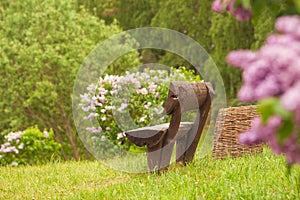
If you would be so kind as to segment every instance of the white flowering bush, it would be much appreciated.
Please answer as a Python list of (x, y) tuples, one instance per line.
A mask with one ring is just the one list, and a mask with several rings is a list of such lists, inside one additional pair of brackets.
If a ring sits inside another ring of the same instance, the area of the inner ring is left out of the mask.
[(50, 161), (51, 158), (56, 155), (59, 155), (61, 146), (60, 144), (54, 141), (54, 134), (52, 130), (48, 131), (44, 130), (42, 133), (36, 126), (34, 127), (28, 128), (24, 131), (11, 132), (4, 136), (0, 144), (0, 165), (10, 165), (14, 166), (28, 164), (42, 164)]
[[(134, 148), (124, 136), (123, 131), (158, 124), (169, 122), (169, 116), (163, 114), (164, 105), (168, 92), (168, 88), (171, 81), (192, 81), (200, 82), (200, 77), (190, 70), (188, 70), (182, 67), (178, 69), (171, 68), (171, 71), (163, 70), (144, 70), (143, 72), (127, 73), (123, 76), (111, 75), (102, 76), (97, 83), (93, 83), (88, 86), (86, 93), (81, 95), (81, 108), (86, 114), (83, 120), (92, 120), (96, 119), (100, 125), (96, 127), (85, 127), (89, 134), (86, 138), (88, 144), (97, 149), (98, 147), (98, 152), (104, 150), (105, 141), (109, 140), (117, 146), (121, 146), (126, 149)], [(104, 154), (109, 152), (99, 152)]]

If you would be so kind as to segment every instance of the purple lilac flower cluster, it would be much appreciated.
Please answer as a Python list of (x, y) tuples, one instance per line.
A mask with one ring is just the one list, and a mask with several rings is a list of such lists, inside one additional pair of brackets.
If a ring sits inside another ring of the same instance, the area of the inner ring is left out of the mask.
[(271, 97), (278, 98), (282, 107), (286, 110), (292, 112), (293, 116), (294, 129), (289, 137), (282, 142), (278, 138), (278, 130), (285, 123), (281, 115), (274, 115), (269, 118), (266, 123), (263, 123), (261, 118), (256, 118), (253, 122), (251, 130), (240, 135), (240, 142), (250, 144), (260, 142), (267, 142), (275, 153), (285, 153), (288, 163), (296, 163), (300, 164), (300, 145), (299, 141), (300, 129), (300, 44), (300, 16), (284, 16), (277, 19), (275, 25), (276, 30), (282, 34), (273, 34), (268, 37), (264, 45), (258, 51), (240, 50), (231, 52), (227, 57), (227, 62), (234, 66), (241, 68), (243, 71), (243, 85), (238, 94), (239, 99), (243, 101), (259, 101)]
[[(0, 149), (0, 153), (8, 153), (12, 152), (17, 154), (19, 153), (19, 149), (23, 149), (24, 145), (20, 140), (21, 139), (21, 135), (25, 133), (21, 131), (17, 132), (12, 132), (5, 136), (4, 138), (5, 138), (7, 142), (1, 145)], [(1, 160), (1, 156), (0, 158)]]
[[(163, 110), (161, 97), (161, 93), (163, 89), (161, 84), (169, 81), (168, 72), (163, 70), (150, 70), (147, 72), (140, 72), (132, 73), (126, 72), (126, 75), (122, 76), (114, 75), (107, 75), (103, 78), (100, 78), (97, 84), (90, 84), (87, 89), (89, 91), (81, 96), (81, 103), (80, 105), (83, 111), (87, 113), (83, 120), (91, 120), (96, 119), (100, 122), (98, 127), (87, 127), (86, 131), (96, 134), (101, 134), (101, 138), (106, 137), (102, 133), (106, 131), (114, 131), (111, 125), (113, 120), (112, 115), (112, 111), (120, 112), (121, 113), (129, 108), (130, 101), (127, 99), (133, 96), (145, 96), (145, 99), (148, 99), (148, 102), (134, 102), (142, 104), (141, 110), (147, 110), (152, 106), (156, 112), (160, 114)], [(137, 121), (142, 123), (153, 117), (153, 114), (144, 112)], [(119, 135), (117, 135), (117, 139), (123, 138)], [(157, 102), (154, 105), (151, 101)], [(162, 121), (167, 120), (164, 117)], [(142, 100), (144, 98), (138, 98)], [(128, 95), (132, 96), (128, 97)]]
[[(163, 104), (167, 96), (169, 83), (173, 80), (182, 81), (194, 81), (200, 79), (200, 78), (183, 68), (177, 69), (172, 68), (170, 72), (166, 70), (150, 70), (146, 69), (145, 71), (132, 73), (126, 72), (125, 76), (107, 75), (102, 78), (99, 78), (98, 82), (90, 84), (87, 88), (87, 92), (81, 95), (81, 108), (86, 114), (83, 120), (97, 120), (99, 125), (94, 127), (85, 127), (89, 134), (90, 133), (92, 138), (102, 138), (101, 141), (107, 138), (114, 140), (119, 140), (124, 137), (117, 125), (113, 115), (118, 114), (117, 119), (119, 124), (121, 116), (129, 116), (125, 114), (130, 112), (130, 116), (135, 123), (144, 126), (165, 123), (168, 121), (168, 117), (163, 114)], [(125, 121), (129, 120), (127, 117)]]
[[(24, 148), (24, 143), (21, 142), (21, 135), (25, 134), (24, 133), (23, 131), (20, 131), (16, 132), (12, 132), (7, 135), (4, 136), (4, 137), (6, 141), (4, 144), (1, 144), (0, 149), (0, 160), (3, 158), (4, 154), (12, 153), (15, 154), (19, 154), (19, 150), (20, 150)], [(15, 166), (16, 166), (16, 162), (13, 162), (12, 165)]]
[(235, 6), (235, 1), (237, 0), (215, 0), (212, 5), (212, 7), (213, 11), (222, 13), (223, 12), (228, 11), (235, 17), (239, 20), (242, 21), (249, 20), (252, 16), (252, 12), (241, 5), (239, 5)]

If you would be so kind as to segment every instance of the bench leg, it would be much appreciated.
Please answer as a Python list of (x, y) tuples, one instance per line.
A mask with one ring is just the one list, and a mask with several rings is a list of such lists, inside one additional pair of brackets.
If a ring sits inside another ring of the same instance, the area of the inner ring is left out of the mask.
[(176, 163), (180, 163), (180, 162), (184, 164), (184, 165), (186, 164), (185, 161), (185, 157), (187, 142), (188, 136), (187, 134), (185, 135), (180, 138), (176, 140)]
[(175, 141), (168, 142), (164, 141), (165, 142), (162, 149), (161, 153), (161, 157), (159, 165), (159, 172), (165, 171), (169, 167), (171, 159), (172, 154)]
[(155, 170), (159, 169), (159, 165), (161, 158), (161, 150), (163, 143), (163, 138), (160, 142), (153, 146), (147, 146), (147, 158), (148, 168), (150, 172), (154, 172)]
[(190, 133), (188, 135), (187, 145), (190, 144), (187, 148), (185, 155), (185, 162), (190, 162), (193, 160), (194, 156), (196, 150), (205, 124), (208, 117), (209, 112), (211, 104), (211, 98), (209, 94), (205, 102), (201, 107), (198, 112), (196, 120), (195, 127), (193, 126)]
[(181, 118), (181, 110), (180, 105), (177, 100), (176, 102), (176, 106), (174, 106), (172, 114), (172, 119), (171, 117), (170, 125), (167, 131), (167, 134), (164, 135), (162, 149), (161, 153), (161, 157), (159, 165), (159, 171), (163, 171), (167, 169), (170, 164), (172, 153), (174, 147), (175, 141), (175, 137), (177, 134), (179, 129)]

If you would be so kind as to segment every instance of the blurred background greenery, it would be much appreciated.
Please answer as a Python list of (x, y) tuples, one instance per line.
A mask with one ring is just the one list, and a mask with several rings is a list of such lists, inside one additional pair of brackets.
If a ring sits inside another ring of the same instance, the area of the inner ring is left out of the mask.
[[(113, 35), (122, 31), (140, 27), (162, 27), (172, 29), (188, 35), (204, 47), (214, 60), (223, 78), (229, 105), (240, 105), (235, 96), (241, 84), (241, 71), (228, 65), (225, 60), (226, 55), (233, 49), (257, 49), (263, 42), (268, 34), (273, 32), (273, 24), (276, 17), (288, 4), (284, 2), (275, 8), (265, 9), (258, 17), (242, 24), (227, 13), (222, 14), (214, 13), (211, 9), (211, 0), (118, 0), (0, 0), (0, 92), (1, 97), (0, 106), (0, 144), (4, 143), (5, 137), (9, 132), (21, 130), (37, 125), (41, 129), (53, 129), (55, 141), (61, 144), (61, 151), (60, 155), (62, 159), (91, 159), (90, 155), (85, 149), (76, 133), (72, 116), (71, 98), (73, 85), (76, 74), (83, 60), (96, 45)], [(166, 51), (148, 49), (134, 52), (121, 58), (110, 67), (108, 72), (112, 74), (121, 74), (131, 67), (138, 64), (157, 63), (175, 67), (184, 66), (188, 69), (194, 68), (183, 59)]]

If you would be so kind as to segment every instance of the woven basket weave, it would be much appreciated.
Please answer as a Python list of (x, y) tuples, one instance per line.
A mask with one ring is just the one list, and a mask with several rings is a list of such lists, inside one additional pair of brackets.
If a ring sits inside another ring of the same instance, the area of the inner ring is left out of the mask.
[(239, 157), (256, 153), (262, 152), (263, 148), (263, 144), (251, 145), (243, 145), (238, 142), (238, 136), (240, 133), (250, 129), (252, 119), (258, 116), (258, 113), (256, 111), (257, 106), (243, 106), (239, 107), (232, 107), (219, 110), (214, 134), (214, 145), (212, 156), (216, 158), (223, 158), (229, 155), (232, 157)]

